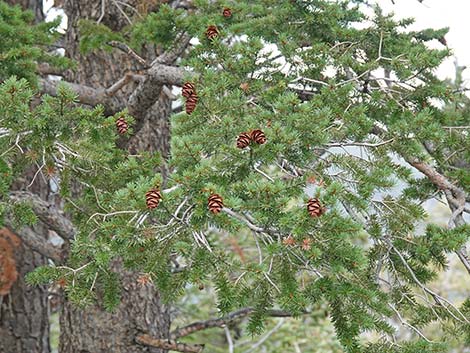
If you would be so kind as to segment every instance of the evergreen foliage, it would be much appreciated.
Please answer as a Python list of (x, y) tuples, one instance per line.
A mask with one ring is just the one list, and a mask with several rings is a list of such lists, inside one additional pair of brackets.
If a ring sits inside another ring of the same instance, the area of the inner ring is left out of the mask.
[[(271, 0), (226, 2), (195, 0), (195, 13), (174, 10), (164, 5), (121, 33), (84, 21), (82, 49), (88, 51), (105, 47), (108, 40), (121, 40), (138, 51), (148, 42), (170, 48), (178, 34), (184, 31), (200, 40), (182, 62), (198, 92), (199, 102), (193, 114), (180, 113), (173, 115), (169, 180), (155, 173), (155, 167), (166, 163), (160, 156), (147, 153), (132, 155), (116, 147), (115, 121), (123, 115), (132, 127), (132, 117), (125, 111), (106, 117), (102, 106), (84, 109), (64, 85), (55, 97), (45, 96), (37, 107), (29, 107), (34, 91), (25, 79), (9, 78), (0, 86), (0, 169), (1, 213), (13, 213), (26, 225), (35, 219), (24, 205), (12, 205), (6, 200), (10, 183), (30, 164), (39, 164), (56, 183), (78, 230), (67, 265), (41, 268), (27, 276), (30, 284), (49, 283), (65, 278), (67, 297), (79, 306), (99, 302), (109, 311), (119, 304), (119, 282), (110, 265), (119, 257), (126, 267), (147, 274), (169, 302), (184, 294), (188, 287), (212, 284), (217, 294), (217, 308), (222, 315), (241, 307), (254, 307), (246, 329), (254, 335), (263, 332), (270, 308), (279, 308), (299, 317), (324, 307), (345, 352), (445, 352), (445, 346), (414, 332), (411, 342), (395, 342), (392, 318), (420, 330), (437, 321), (442, 325), (443, 343), (457, 331), (469, 340), (469, 304), (454, 305), (426, 287), (447, 265), (447, 256), (469, 241), (470, 229), (466, 224), (447, 229), (431, 224), (421, 233), (416, 226), (427, 218), (420, 202), (445, 193), (421, 175), (417, 175), (405, 161), (416, 160), (432, 163), (451, 181), (470, 193), (469, 171), (451, 164), (456, 159), (470, 160), (470, 139), (464, 129), (452, 130), (449, 126), (470, 126), (468, 108), (456, 110), (442, 109), (440, 105), (455, 102), (457, 93), (435, 76), (434, 70), (450, 53), (448, 49), (429, 49), (427, 43), (441, 37), (447, 30), (408, 31), (411, 19), (397, 21), (376, 7), (372, 11), (360, 1), (275, 1)], [(46, 55), (30, 44), (43, 44), (49, 39), (28, 28), (24, 66), (20, 61), (2, 66), (1, 78), (14, 74), (31, 80), (32, 63)], [(240, 133), (261, 128), (268, 142), (239, 149), (235, 142)], [(147, 211), (144, 194), (155, 186), (162, 188), (162, 199), (157, 208)], [(225, 207), (220, 214), (208, 212), (207, 199), (213, 192), (222, 196)], [(319, 217), (312, 217), (305, 208), (310, 197), (316, 197), (327, 211)], [(16, 21), (28, 22), (28, 16), (0, 4), (0, 14), (9, 10)], [(204, 33), (209, 25), (216, 25), (220, 35), (209, 41)], [(1, 51), (5, 57), (15, 57), (19, 47)], [(225, 5), (233, 9), (230, 19), (221, 15)], [(69, 191), (78, 183), (82, 190), (78, 198)], [(368, 342), (373, 331), (381, 339)], [(235, 251), (234, 243), (243, 244), (243, 250)], [(274, 47), (283, 57), (273, 59)], [(427, 143), (433, 146), (432, 156), (425, 147)]]
[(65, 58), (55, 54), (47, 48), (58, 38), (57, 26), (61, 23), (59, 18), (51, 22), (44, 22), (33, 26), (34, 15), (30, 12), (22, 11), (19, 6), (12, 7), (1, 1), (0, 2), (0, 81), (3, 81), (13, 75), (18, 77), (25, 78), (32, 83), (36, 83), (36, 68), (37, 62), (49, 63), (55, 67), (63, 68), (70, 64)]

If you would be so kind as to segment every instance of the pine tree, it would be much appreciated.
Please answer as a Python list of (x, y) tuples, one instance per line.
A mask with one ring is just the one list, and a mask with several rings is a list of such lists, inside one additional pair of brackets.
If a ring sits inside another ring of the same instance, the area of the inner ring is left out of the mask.
[[(470, 229), (463, 215), (469, 212), (470, 118), (465, 109), (441, 109), (462, 94), (435, 76), (434, 70), (450, 53), (449, 48), (429, 49), (428, 43), (442, 38), (448, 29), (409, 31), (410, 19), (399, 21), (362, 1), (273, 1), (269, 0), (226, 2), (199, 0), (192, 2), (173, 1), (148, 7), (146, 2), (129, 2), (128, 23), (111, 26), (96, 10), (88, 21), (71, 18), (71, 33), (80, 33), (80, 52), (71, 50), (75, 59), (96, 64), (103, 55), (123, 56), (133, 70), (105, 88), (99, 84), (116, 74), (91, 65), (100, 73), (91, 76), (69, 75), (76, 84), (45, 84), (39, 88), (48, 93), (36, 107), (29, 106), (36, 89), (34, 78), (9, 78), (0, 86), (1, 160), (2, 172), (13, 181), (27, 164), (40, 164), (38, 175), (55, 179), (72, 223), (60, 214), (40, 207), (35, 199), (23, 193), (13, 193), (8, 182), (2, 186), (2, 208), (7, 218), (28, 226), (38, 220), (60, 234), (75, 232), (66, 262), (39, 268), (27, 277), (31, 284), (62, 283), (68, 303), (65, 310), (70, 314), (105, 315), (101, 308), (119, 313), (121, 298), (129, 299), (128, 293), (155, 287), (164, 302), (173, 303), (192, 286), (203, 290), (207, 285), (215, 289), (220, 318), (168, 331), (168, 320), (152, 333), (139, 327), (128, 337), (118, 336), (132, 352), (144, 346), (185, 351), (202, 351), (201, 345), (182, 342), (182, 338), (209, 327), (221, 327), (248, 317), (246, 330), (254, 336), (263, 332), (270, 317), (286, 316), (298, 318), (328, 316), (344, 352), (445, 352), (448, 339), (460, 340), (462, 346), (470, 341), (469, 302), (455, 303), (436, 292), (430, 283), (446, 268), (448, 255), (455, 252), (470, 275), (470, 265), (466, 246)], [(421, 203), (434, 198), (445, 200), (451, 212), (448, 228), (430, 224), (422, 232), (418, 226), (427, 219)], [(173, 97), (170, 86), (184, 86), (183, 98), (168, 122)], [(396, 340), (396, 323), (409, 329), (409, 340)], [(437, 321), (441, 335), (429, 340), (426, 329)], [(76, 349), (85, 349), (82, 340), (66, 341)], [(97, 344), (86, 350), (101, 352), (110, 346)], [(15, 197), (29, 200), (12, 207), (10, 200)], [(244, 248), (228, 247), (228, 242), (242, 243)], [(73, 321), (62, 323), (71, 331)]]

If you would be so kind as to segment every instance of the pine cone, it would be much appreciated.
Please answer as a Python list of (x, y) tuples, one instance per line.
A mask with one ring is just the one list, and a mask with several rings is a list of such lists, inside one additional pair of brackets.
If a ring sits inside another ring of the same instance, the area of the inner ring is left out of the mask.
[(230, 18), (232, 15), (232, 10), (229, 8), (224, 8), (223, 13), (222, 13), (225, 18)]
[(205, 33), (207, 38), (212, 41), (212, 40), (216, 38), (219, 34), (218, 28), (214, 25), (210, 25), (207, 29)]
[(127, 132), (128, 128), (128, 124), (124, 117), (121, 116), (116, 122), (116, 127), (118, 131), (119, 134), (124, 134)]
[(250, 136), (252, 141), (253, 141), (259, 144), (264, 144), (266, 141), (267, 140), (265, 135), (263, 131), (258, 129), (254, 129), (256, 130), (251, 131)]
[(182, 96), (186, 98), (188, 98), (191, 96), (196, 94), (195, 87), (195, 85), (191, 82), (187, 82), (183, 84), (182, 89)]
[(194, 111), (198, 102), (198, 97), (195, 93), (193, 94), (187, 98), (186, 103), (186, 113), (189, 115)]
[(325, 208), (321, 205), (320, 201), (316, 198), (310, 198), (307, 204), (307, 210), (311, 217), (319, 217), (324, 214), (325, 210)]
[(208, 199), (208, 207), (211, 212), (215, 214), (220, 213), (223, 207), (223, 200), (221, 196), (217, 194), (211, 194)]
[(157, 188), (151, 188), (146, 194), (146, 202), (147, 208), (152, 209), (156, 208), (159, 204), (162, 198), (160, 190)]
[(241, 149), (245, 148), (250, 144), (251, 138), (250, 140), (250, 135), (246, 132), (242, 132), (237, 138), (236, 142), (236, 146)]

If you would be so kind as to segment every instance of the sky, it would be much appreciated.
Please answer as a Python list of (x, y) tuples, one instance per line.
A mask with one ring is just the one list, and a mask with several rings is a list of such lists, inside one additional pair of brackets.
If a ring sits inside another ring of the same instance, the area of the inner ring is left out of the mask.
[[(455, 71), (454, 61), (457, 59), (460, 66), (466, 66), (469, 68), (463, 74), (466, 86), (470, 86), (470, 48), (469, 44), (470, 22), (469, 16), (470, 10), (470, 0), (425, 0), (421, 3), (417, 0), (394, 0), (395, 5), (391, 0), (374, 0), (386, 12), (394, 12), (397, 18), (402, 18), (411, 17), (415, 18), (415, 23), (409, 29), (440, 28), (447, 27), (451, 28), (445, 38), (455, 57), (450, 58), (439, 68), (438, 72), (439, 78), (453, 78)], [(434, 43), (436, 48), (442, 48), (442, 44)]]

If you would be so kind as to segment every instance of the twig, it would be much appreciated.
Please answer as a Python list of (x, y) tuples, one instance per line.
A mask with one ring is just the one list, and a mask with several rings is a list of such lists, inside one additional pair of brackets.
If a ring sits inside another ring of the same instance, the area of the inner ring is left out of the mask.
[(126, 44), (118, 41), (108, 41), (110, 42), (106, 43), (112, 47), (119, 49), (132, 57), (141, 64), (145, 67), (147, 67), (148, 66), (145, 60), (141, 57), (133, 50)]
[(124, 76), (111, 86), (105, 91), (108, 96), (112, 96), (119, 90), (126, 85), (132, 80), (133, 81), (140, 81), (144, 79), (144, 76), (131, 73), (126, 73)]
[(371, 147), (373, 148), (382, 146), (386, 144), (388, 144), (394, 141), (394, 138), (388, 140), (377, 143), (354, 142), (348, 142), (340, 143), (342, 142), (334, 143), (330, 143), (326, 144), (326, 146), (331, 147), (335, 147), (354, 146), (367, 147)]
[(233, 340), (231, 336), (229, 328), (226, 326), (225, 325), (224, 329), (227, 340), (229, 347), (229, 353), (233, 353), (234, 351), (234, 347)]

